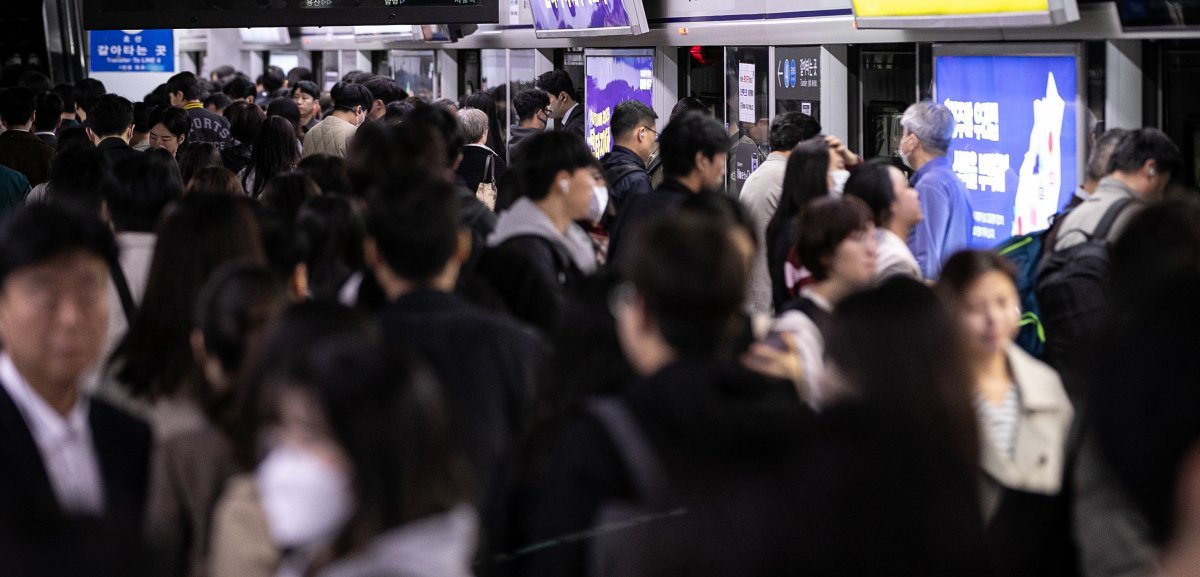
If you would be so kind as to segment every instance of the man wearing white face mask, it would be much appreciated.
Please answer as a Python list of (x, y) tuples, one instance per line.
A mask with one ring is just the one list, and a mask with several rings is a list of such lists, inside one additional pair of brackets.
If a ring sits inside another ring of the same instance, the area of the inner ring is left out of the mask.
[(911, 105), (900, 119), (903, 132), (898, 151), (903, 162), (915, 171), (910, 181), (918, 193), (924, 219), (914, 229), (908, 241), (910, 249), (920, 265), (924, 277), (931, 280), (937, 279), (943, 262), (956, 252), (967, 247), (973, 223), (972, 212), (964, 185), (952, 169), (950, 161), (946, 158), (955, 124), (954, 116), (946, 106), (930, 101), (923, 101)]
[(370, 92), (361, 85), (346, 83), (338, 83), (331, 89), (334, 111), (304, 135), (303, 157), (317, 154), (326, 154), (344, 158), (350, 140), (358, 127), (365, 119), (373, 101)]
[(577, 99), (573, 83), (569, 75), (564, 70), (556, 69), (545, 73), (538, 77), (535, 85), (549, 94), (550, 106), (555, 123), (555, 130), (567, 132), (583, 140), (585, 135), (585, 109)]

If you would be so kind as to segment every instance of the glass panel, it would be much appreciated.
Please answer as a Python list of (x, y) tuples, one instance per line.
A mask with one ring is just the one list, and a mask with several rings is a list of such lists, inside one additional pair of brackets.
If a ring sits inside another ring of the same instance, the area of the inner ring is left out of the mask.
[(393, 79), (409, 94), (427, 100), (436, 98), (435, 93), (440, 87), (440, 78), (437, 68), (436, 52), (432, 50), (394, 50), (389, 53)]
[[(513, 97), (523, 91), (534, 88), (535, 74), (535, 50), (531, 49), (519, 50), (515, 49), (509, 51), (510, 64), (509, 69), (509, 85), (507, 102), (510, 104)], [(510, 106), (506, 106), (506, 127), (519, 123), (515, 110)]]
[(757, 167), (766, 154), (763, 148), (768, 146), (769, 108), (769, 82), (772, 78), (767, 47), (728, 47), (726, 53), (726, 124), (730, 140), (730, 147), (727, 162), (726, 192), (735, 198), (739, 195), (742, 184)]

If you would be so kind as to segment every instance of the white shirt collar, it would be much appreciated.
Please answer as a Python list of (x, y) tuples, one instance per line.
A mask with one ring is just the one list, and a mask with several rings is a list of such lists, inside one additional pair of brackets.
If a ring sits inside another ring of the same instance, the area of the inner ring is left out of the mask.
[(81, 393), (74, 406), (65, 417), (57, 412), (28, 382), (18, 371), (7, 352), (0, 354), (0, 382), (23, 415), (32, 434), (41, 446), (43, 441), (57, 445), (67, 441), (73, 436), (87, 430), (89, 405), (85, 396)]
[(816, 305), (824, 311), (832, 313), (833, 311), (833, 306), (827, 299), (818, 293), (810, 285), (802, 288), (800, 292), (800, 296), (808, 298)]
[(571, 116), (571, 114), (575, 108), (579, 106), (579, 102), (577, 102), (571, 106), (563, 116), (561, 120), (562, 124), (565, 126), (566, 122)]

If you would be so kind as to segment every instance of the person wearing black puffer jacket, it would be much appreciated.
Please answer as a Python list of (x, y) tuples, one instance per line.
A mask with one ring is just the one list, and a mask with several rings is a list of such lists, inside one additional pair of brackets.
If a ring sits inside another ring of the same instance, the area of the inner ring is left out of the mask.
[(629, 100), (616, 105), (610, 124), (614, 143), (613, 150), (601, 158), (610, 195), (611, 213), (619, 211), (625, 199), (652, 192), (653, 188), (646, 166), (657, 137), (657, 131), (654, 127), (657, 116), (653, 109), (639, 101)]

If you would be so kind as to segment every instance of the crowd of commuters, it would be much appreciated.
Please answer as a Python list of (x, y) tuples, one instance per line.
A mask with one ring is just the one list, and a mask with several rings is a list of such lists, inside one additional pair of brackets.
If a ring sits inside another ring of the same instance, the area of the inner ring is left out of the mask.
[[(306, 70), (269, 70), (255, 81), (223, 66), (206, 79), (182, 72), (135, 104), (91, 79), (50, 89), (36, 78), (0, 93), (0, 553), (3, 574), (198, 577), (917, 575), (1136, 577), (1200, 575), (1200, 251), (1200, 198), (1167, 187), (1182, 178), (1180, 151), (1158, 129), (1114, 130), (1094, 136), (1085, 183), (1049, 229), (1019, 240), (1039, 251), (968, 250), (970, 201), (946, 159), (954, 116), (941, 104), (919, 101), (903, 115), (898, 159), (862, 159), (805, 113), (783, 112), (766, 128), (770, 154), (738, 190), (728, 190), (729, 131), (695, 98), (682, 99), (666, 120), (636, 101), (614, 107), (612, 151), (598, 160), (582, 138), (584, 108), (568, 74), (554, 70), (511, 99), (517, 124), (505, 128), (489, 95), (432, 103), (407, 95), (392, 79), (354, 72), (323, 93)], [(1033, 311), (1046, 319), (1041, 347), (1016, 340)]]

